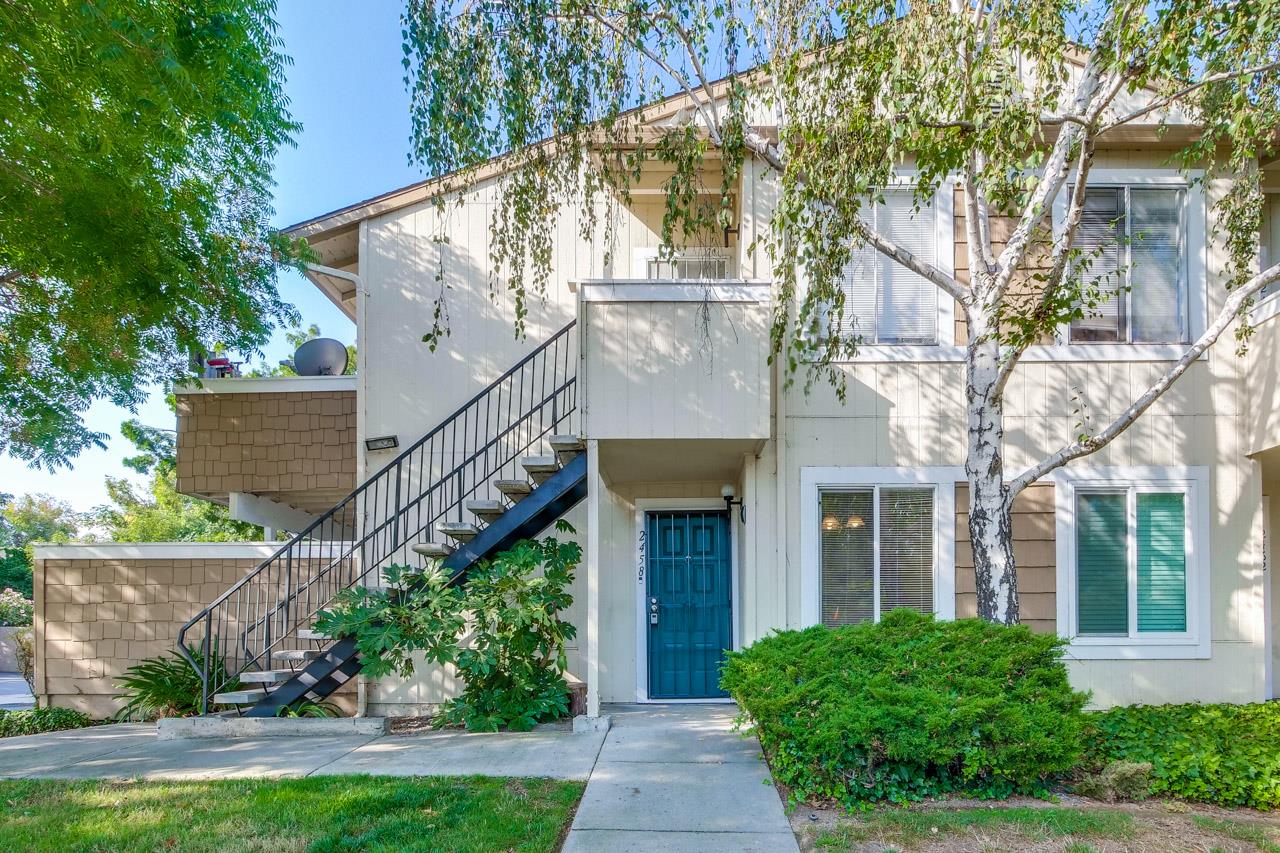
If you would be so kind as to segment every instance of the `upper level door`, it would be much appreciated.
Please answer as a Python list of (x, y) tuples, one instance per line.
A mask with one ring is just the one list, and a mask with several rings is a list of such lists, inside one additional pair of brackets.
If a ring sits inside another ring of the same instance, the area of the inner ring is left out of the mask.
[(718, 683), (725, 650), (731, 647), (731, 608), (732, 592), (729, 518), (724, 511), (651, 512), (646, 517), (648, 549), (646, 608), (648, 623), (649, 699), (717, 698), (725, 696)]

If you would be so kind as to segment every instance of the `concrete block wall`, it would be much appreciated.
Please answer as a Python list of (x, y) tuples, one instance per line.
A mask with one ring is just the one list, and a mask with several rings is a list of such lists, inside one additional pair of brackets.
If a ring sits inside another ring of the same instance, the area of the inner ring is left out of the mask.
[(75, 708), (99, 719), (111, 716), (120, 707), (115, 681), (129, 666), (175, 649), (179, 627), (275, 551), (275, 545), (251, 543), (167, 543), (37, 546), (34, 567), (35, 617), (35, 688), (39, 704)]

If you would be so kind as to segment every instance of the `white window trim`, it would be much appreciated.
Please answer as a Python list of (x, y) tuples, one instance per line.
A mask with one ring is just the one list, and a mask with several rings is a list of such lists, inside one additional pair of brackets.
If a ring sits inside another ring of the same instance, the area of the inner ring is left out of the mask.
[[(1184, 206), (1186, 246), (1185, 273), (1187, 288), (1188, 342), (1195, 341), (1207, 327), (1207, 304), (1206, 259), (1208, 246), (1202, 169), (1185, 173), (1169, 168), (1134, 168), (1130, 169), (1091, 169), (1087, 186), (1169, 187), (1185, 189)], [(1056, 333), (1058, 344), (1028, 348), (1045, 351), (1050, 360), (1117, 361), (1158, 361), (1179, 359), (1191, 344), (1165, 343), (1069, 343), (1069, 325), (1063, 324)], [(1065, 227), (1069, 188), (1074, 180), (1074, 170), (1065, 181), (1052, 206), (1053, 233), (1056, 239)], [(1102, 350), (1091, 358), (1063, 359), (1058, 354), (1074, 354), (1083, 350)]]
[[(1208, 659), (1211, 655), (1210, 613), (1209, 512), (1209, 474), (1206, 466), (1133, 466), (1059, 469), (1053, 476), (1055, 487), (1056, 551), (1056, 613), (1058, 634), (1068, 640), (1067, 657), (1074, 660), (1157, 659)], [(1075, 510), (1078, 491), (1105, 487), (1163, 489), (1185, 492), (1186, 498), (1187, 633), (1183, 634), (1151, 634), (1129, 637), (1084, 637), (1075, 635), (1077, 614)]]
[(821, 624), (821, 573), (820, 494), (823, 489), (848, 489), (853, 487), (918, 485), (934, 487), (934, 548), (933, 585), (934, 615), (940, 619), (955, 619), (955, 485), (966, 478), (962, 467), (812, 467), (801, 467), (801, 619), (804, 626)]
[[(651, 512), (708, 511), (726, 511), (724, 498), (641, 498), (634, 501), (635, 552), (634, 577), (636, 585), (635, 620), (636, 699), (636, 703), (682, 704), (733, 703), (733, 698), (649, 699), (648, 682), (648, 615), (646, 603), (648, 566), (647, 561), (647, 514)], [(730, 554), (731, 563), (731, 650), (741, 650), (740, 626), (741, 622), (738, 540), (739, 532), (735, 514), (729, 511)]]

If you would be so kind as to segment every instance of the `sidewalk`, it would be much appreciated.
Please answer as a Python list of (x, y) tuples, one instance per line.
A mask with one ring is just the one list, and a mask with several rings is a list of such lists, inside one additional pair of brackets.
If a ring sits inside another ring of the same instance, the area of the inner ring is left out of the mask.
[(407, 776), (471, 775), (547, 777), (584, 780), (588, 783), (565, 844), (566, 853), (601, 851), (697, 851), (703, 853), (797, 853), (798, 848), (756, 739), (731, 730), (736, 707), (724, 704), (612, 706), (606, 709), (614, 721), (608, 734), (574, 734), (561, 730), (492, 734), (447, 731), (399, 735), (283, 738), (215, 738), (159, 741), (152, 724), (118, 724), (33, 736), (0, 739), (0, 778), (117, 779), (182, 779), (277, 778), (347, 774)]
[(294, 778), (315, 775), (366, 774), (392, 776), (488, 775), (495, 776), (526, 776), (584, 780), (589, 777), (604, 735), (598, 734), (577, 735), (562, 731), (492, 734), (477, 734), (455, 731), (376, 736), (241, 738), (211, 738), (158, 741), (154, 724), (115, 724), (40, 735), (0, 739), (0, 778), (191, 780), (246, 778)]
[(20, 674), (13, 672), (0, 672), (0, 710), (22, 710), (34, 707), (34, 700), (25, 681)]
[(606, 710), (613, 715), (613, 726), (606, 738), (563, 849), (565, 853), (587, 853), (591, 851), (698, 851), (702, 853), (795, 853), (799, 850), (755, 738), (732, 731), (735, 706), (716, 704), (614, 706)]

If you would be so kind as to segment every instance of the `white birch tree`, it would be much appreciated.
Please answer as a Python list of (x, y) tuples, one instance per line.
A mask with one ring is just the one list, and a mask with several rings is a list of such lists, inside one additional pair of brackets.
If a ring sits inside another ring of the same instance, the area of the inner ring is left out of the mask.
[[(1101, 449), (1130, 426), (1227, 331), (1248, 342), (1247, 310), (1265, 285), (1280, 280), (1280, 267), (1255, 268), (1262, 205), (1259, 165), (1275, 155), (1280, 117), (1280, 4), (1272, 0), (1164, 0), (1160, 2), (1020, 0), (410, 0), (404, 20), (407, 79), (411, 91), (415, 159), (432, 175), (450, 174), (463, 190), (491, 158), (505, 157), (501, 199), (491, 224), (494, 291), (509, 289), (522, 323), (527, 299), (546, 291), (556, 219), (575, 214), (584, 232), (610, 228), (596, 216), (598, 196), (607, 190), (625, 199), (647, 161), (671, 167), (662, 232), (666, 247), (727, 223), (728, 200), (749, 158), (775, 173), (779, 194), (764, 242), (779, 295), (772, 332), (774, 357), (783, 359), (789, 375), (842, 382), (835, 363), (854, 354), (863, 340), (845, 318), (840, 273), (853, 254), (867, 246), (923, 277), (954, 301), (968, 328), (964, 355), (970, 531), (981, 617), (1005, 624), (1019, 619), (1010, 512), (1017, 494), (1063, 465)], [(1169, 160), (1195, 181), (1231, 177), (1231, 187), (1211, 211), (1216, 236), (1227, 247), (1226, 292), (1206, 326), (1154, 383), (1111, 423), (1077, 437), (1024, 471), (1007, 471), (1004, 462), (1004, 390), (1026, 349), (1095, 310), (1115, 287), (1086, 274), (1092, 258), (1076, 244), (1090, 170), (1097, 148), (1126, 133), (1151, 133), (1176, 121), (1192, 122), (1197, 132), (1181, 135)], [(904, 167), (918, 207), (954, 179), (961, 190), (969, 269), (961, 276), (914, 256), (873, 224), (869, 207)], [(685, 99), (678, 121), (648, 127), (643, 106), (670, 95)], [(714, 156), (722, 178), (719, 206), (698, 203), (703, 164)], [(442, 270), (436, 324), (423, 339), (433, 343), (446, 332), (448, 271)], [(1063, 198), (1066, 212), (1055, 229), (1050, 208)], [(995, 233), (998, 217), (1012, 223), (1007, 235)]]

